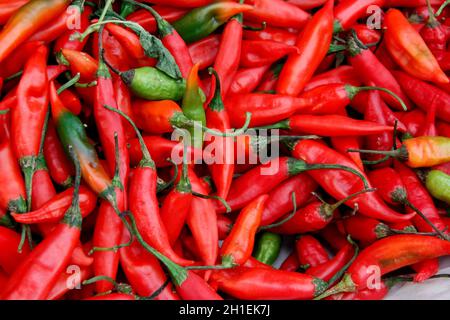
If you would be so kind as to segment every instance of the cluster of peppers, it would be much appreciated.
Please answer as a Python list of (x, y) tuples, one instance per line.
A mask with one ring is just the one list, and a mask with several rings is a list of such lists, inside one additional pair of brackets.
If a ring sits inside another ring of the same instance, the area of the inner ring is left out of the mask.
[[(175, 300), (270, 299), (383, 299), (393, 284), (410, 279), (419, 283), (437, 275), (440, 257), (450, 255), (450, 84), (447, 74), (450, 70), (450, 11), (447, 0), (258, 0), (224, 1), (200, 0), (103, 1), (65, 0), (11, 0), (0, 5), (0, 299)], [(246, 157), (256, 156), (272, 142), (282, 143), (281, 154), (268, 160), (244, 164), (225, 150), (244, 149)], [(246, 134), (246, 128), (277, 129), (283, 134), (266, 138)], [(292, 252), (277, 268), (282, 245)], [(75, 271), (80, 287), (74, 291), (67, 284)], [(370, 286), (373, 267), (377, 269), (379, 286)], [(398, 269), (412, 277), (390, 277), (385, 275)], [(174, 163), (171, 155), (182, 154), (182, 163)], [(206, 151), (213, 141), (218, 147), (209, 155)], [(201, 162), (210, 156), (217, 162)]]

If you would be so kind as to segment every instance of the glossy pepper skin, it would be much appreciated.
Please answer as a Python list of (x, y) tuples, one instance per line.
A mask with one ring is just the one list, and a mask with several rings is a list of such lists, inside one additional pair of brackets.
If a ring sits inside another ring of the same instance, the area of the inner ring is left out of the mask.
[(258, 238), (257, 245), (255, 249), (254, 256), (256, 260), (267, 265), (271, 265), (275, 262), (279, 255), (281, 248), (281, 244), (282, 240), (281, 235), (270, 232), (265, 232)]
[(210, 5), (194, 9), (180, 19), (173, 23), (173, 26), (179, 34), (188, 44), (199, 40), (209, 35), (233, 16), (239, 13), (248, 11), (252, 9), (252, 6), (229, 2), (223, 2), (221, 3), (214, 3)]
[(439, 170), (433, 170), (428, 172), (426, 178), (426, 187), (433, 197), (439, 200), (443, 201), (448, 204), (450, 204), (450, 199), (448, 191), (450, 187), (450, 176), (447, 174)]
[(296, 206), (301, 207), (311, 199), (311, 194), (317, 187), (317, 183), (306, 174), (298, 174), (281, 183), (272, 190), (270, 191), (268, 200), (262, 215), (261, 225), (268, 225), (273, 223), (279, 219), (285, 214), (291, 212), (294, 208), (291, 195), (295, 193)]
[(321, 243), (314, 237), (310, 235), (304, 235), (299, 237), (295, 244), (297, 255), (300, 265), (306, 268), (314, 267), (320, 265), (329, 261), (328, 255), (325, 249)]
[(351, 26), (355, 24), (358, 19), (361, 18), (367, 14), (367, 8), (372, 5), (379, 6), (383, 6), (386, 0), (363, 0), (359, 1), (345, 0), (339, 3), (335, 8), (334, 13), (335, 17), (334, 26), (334, 31), (339, 32), (344, 30), (348, 30)]
[[(131, 285), (138, 295), (143, 296), (149, 296), (157, 290), (168, 279), (162, 268), (158, 260), (154, 256), (147, 252), (134, 240), (131, 245), (120, 249), (120, 263)], [(156, 298), (156, 300), (179, 300), (178, 296), (172, 292), (172, 286), (169, 284)], [(128, 243), (130, 239), (130, 236), (127, 230), (123, 230), (122, 235), (122, 243)]]
[(0, 34), (0, 41), (2, 44), (0, 51), (0, 62), (4, 60), (9, 54), (29, 37), (42, 27), (48, 22), (55, 18), (62, 13), (65, 8), (72, 2), (68, 0), (32, 0), (23, 6), (10, 18)]
[[(349, 173), (335, 170), (310, 172), (310, 174), (326, 191), (336, 199), (340, 200), (347, 196), (363, 189), (362, 182), (354, 176), (350, 177)], [(309, 140), (304, 140), (296, 143), (292, 153), (294, 157), (302, 159), (309, 163), (337, 163), (359, 170), (353, 162), (346, 157), (323, 145), (315, 141)], [(364, 215), (374, 218), (380, 219), (389, 222), (397, 222), (411, 219), (414, 214), (401, 214), (387, 207), (379, 196), (373, 193), (364, 193), (346, 203), (353, 206), (355, 202), (358, 202), (359, 208), (359, 212)]]
[(59, 276), (70, 261), (71, 256), (80, 239), (82, 219), (78, 201), (78, 191), (80, 184), (81, 176), (79, 162), (76, 163), (75, 194), (70, 207), (66, 212), (64, 217), (54, 230), (34, 249), (14, 272), (11, 276), (2, 293), (1, 298), (7, 300), (34, 300), (45, 299), (58, 279)]
[(310, 299), (321, 292), (325, 287), (325, 283), (321, 280), (308, 275), (292, 272), (272, 269), (258, 268), (239, 267), (231, 269), (218, 271), (214, 273), (212, 279), (218, 286), (220, 290), (238, 299), (259, 300), (273, 299), (274, 300), (295, 300)]
[(21, 237), (20, 234), (6, 227), (0, 226), (0, 243), (2, 247), (0, 254), (0, 266), (8, 275), (13, 273), (24, 259), (27, 257), (30, 251), (30, 248), (27, 242), (23, 245), (22, 252), (18, 252), (17, 248), (19, 247)]
[(306, 84), (311, 78), (313, 74), (326, 54), (330, 43), (333, 31), (333, 1), (328, 1), (322, 9), (316, 13), (313, 17), (307, 24), (298, 39), (296, 44), (301, 54), (294, 54), (290, 55), (280, 74), (279, 80), (277, 86), (277, 93), (295, 96), (302, 92)]
[(229, 234), (222, 245), (220, 253), (222, 257), (222, 264), (227, 265), (240, 265), (246, 262), (251, 255), (255, 240), (255, 236), (261, 221), (261, 216), (268, 197), (267, 195), (262, 195), (249, 204), (241, 211), (232, 228)]
[(390, 53), (396, 62), (406, 71), (410, 74), (420, 79), (437, 83), (448, 83), (449, 79), (441, 69), (435, 58), (419, 34), (411, 25), (402, 13), (396, 9), (390, 9), (385, 16), (384, 22), (387, 29), (385, 36), (386, 45)]
[(348, 277), (346, 281), (350, 282), (351, 292), (355, 289), (361, 290), (366, 288), (368, 284), (368, 278), (371, 273), (367, 271), (369, 267), (374, 266), (379, 267), (380, 276), (403, 267), (425, 260), (430, 259), (449, 254), (450, 250), (450, 242), (429, 236), (411, 235), (396, 235), (381, 240), (362, 250), (347, 272)]

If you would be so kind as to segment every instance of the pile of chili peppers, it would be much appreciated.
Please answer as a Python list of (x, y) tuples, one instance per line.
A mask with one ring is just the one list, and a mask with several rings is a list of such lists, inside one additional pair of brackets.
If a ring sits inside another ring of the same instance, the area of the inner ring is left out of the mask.
[[(439, 258), (450, 255), (450, 17), (449, 0), (259, 0), (225, 1), (199, 0), (90, 0), (11, 0), (0, 4), (0, 299), (175, 300), (270, 299), (383, 299), (394, 284), (406, 281), (421, 282), (438, 275)], [(281, 246), (291, 252), (280, 266)], [(265, 130), (269, 135), (252, 135), (248, 129)], [(273, 150), (270, 158), (259, 157), (266, 150)], [(243, 150), (243, 160), (235, 151)]]

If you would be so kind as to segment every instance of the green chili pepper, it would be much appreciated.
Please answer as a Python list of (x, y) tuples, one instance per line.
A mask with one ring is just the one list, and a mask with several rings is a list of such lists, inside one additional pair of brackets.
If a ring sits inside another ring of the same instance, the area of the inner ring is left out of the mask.
[(120, 15), (121, 17), (126, 18), (129, 14), (133, 13), (136, 9), (135, 5), (131, 3), (127, 2), (122, 2), (121, 6)]
[[(206, 100), (206, 98), (203, 92), (199, 87), (198, 64), (192, 68), (188, 77), (187, 84), (185, 92), (182, 103), (182, 107), (183, 113), (188, 119), (195, 121), (199, 123), (203, 126), (206, 126), (206, 116), (204, 108), (204, 104)], [(201, 150), (203, 145), (203, 131), (199, 128), (196, 130), (193, 126), (189, 130), (191, 137), (191, 141), (194, 147)]]
[(450, 175), (447, 174), (439, 170), (431, 170), (426, 177), (426, 187), (433, 197), (446, 203), (450, 205)]
[(281, 245), (282, 239), (280, 235), (274, 233), (268, 232), (264, 232), (260, 237), (258, 241), (254, 256), (257, 260), (268, 265), (272, 265), (277, 259), (281, 249)]
[(179, 20), (173, 23), (173, 26), (180, 35), (187, 43), (191, 43), (197, 41), (206, 37), (212, 33), (229, 19), (237, 14), (253, 9), (252, 6), (231, 2), (219, 2), (206, 6), (197, 8), (191, 11)]

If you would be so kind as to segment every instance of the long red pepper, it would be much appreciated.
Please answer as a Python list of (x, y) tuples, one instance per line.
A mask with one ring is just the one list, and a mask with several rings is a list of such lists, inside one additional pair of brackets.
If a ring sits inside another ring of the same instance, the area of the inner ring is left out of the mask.
[(246, 261), (252, 254), (256, 233), (260, 224), (262, 214), (264, 207), (269, 195), (262, 195), (249, 204), (241, 211), (232, 228), (230, 233), (222, 245), (220, 253), (222, 257), (222, 264), (228, 266), (240, 265), (246, 262)]
[(310, 79), (318, 66), (327, 53), (333, 32), (333, 1), (328, 1), (322, 9), (316, 13), (313, 17), (307, 24), (305, 28), (299, 37), (296, 44), (301, 54), (291, 54), (288, 59), (281, 72), (277, 86), (277, 92), (281, 94), (286, 94), (295, 96), (302, 92), (306, 84)]
[(441, 69), (435, 58), (419, 34), (411, 25), (403, 14), (398, 9), (390, 9), (385, 16), (384, 22), (387, 29), (384, 40), (389, 51), (396, 62), (406, 71), (412, 75), (420, 79), (437, 83), (448, 83), (449, 79)]
[[(230, 149), (233, 150), (233, 139), (224, 137), (208, 137), (216, 146), (215, 153), (215, 163), (212, 163), (209, 167), (213, 181), (217, 189), (217, 193), (219, 197), (226, 198), (229, 192), (233, 177), (235, 167), (234, 163), (234, 159), (229, 156)], [(222, 132), (226, 132), (231, 128), (229, 116), (224, 106), (221, 94), (222, 90), (222, 83), (220, 79), (220, 74), (214, 70), (211, 70), (214, 76), (215, 86), (214, 95), (206, 110), (206, 120), (208, 128), (216, 129)]]
[[(351, 194), (363, 189), (362, 181), (346, 172), (335, 170), (326, 170), (324, 171), (318, 171), (309, 173), (326, 191), (336, 199), (340, 200)], [(349, 159), (326, 146), (318, 142), (310, 140), (303, 140), (296, 143), (293, 149), (293, 156), (300, 159), (304, 159), (308, 163), (312, 163), (316, 164), (321, 163), (338, 163), (355, 169), (359, 171), (358, 167)], [(383, 220), (389, 222), (397, 222), (411, 219), (416, 214), (400, 214), (388, 207), (379, 196), (373, 193), (365, 193), (347, 202), (352, 206), (358, 203), (360, 213), (367, 216)]]
[(243, 40), (242, 44), (240, 62), (240, 67), (258, 67), (270, 64), (282, 58), (283, 57), (292, 53), (299, 53), (299, 49), (295, 46), (286, 45), (286, 44), (274, 41), (250, 40)]
[(246, 19), (259, 22), (266, 22), (270, 25), (287, 28), (301, 28), (306, 24), (310, 17), (308, 13), (297, 7), (280, 0), (246, 0), (245, 3), (255, 6), (253, 7), (255, 8), (245, 14)]
[(273, 269), (240, 267), (218, 271), (213, 274), (213, 281), (217, 283), (219, 290), (239, 299), (262, 300), (266, 299), (283, 300), (293, 300), (310, 299), (322, 292), (326, 285), (323, 281), (308, 275), (292, 272)]
[[(136, 293), (142, 296), (149, 296), (161, 287), (167, 279), (167, 277), (162, 268), (159, 262), (154, 256), (147, 252), (134, 240), (129, 246), (120, 249), (120, 263), (128, 280)], [(158, 300), (179, 300), (178, 296), (173, 292), (170, 283), (155, 299)], [(128, 243), (130, 240), (130, 236), (127, 229), (123, 231), (122, 243)]]
[(28, 38), (47, 23), (61, 14), (66, 7), (70, 4), (70, 0), (32, 0), (22, 7), (10, 18), (0, 34), (0, 41), (2, 45), (0, 49), (0, 62), (4, 60), (10, 53)]
[[(69, 208), (72, 201), (74, 189), (70, 188), (56, 195), (37, 210), (21, 214), (12, 213), (12, 215), (17, 222), (26, 224), (48, 222), (58, 222), (64, 215), (65, 211)], [(79, 196), (80, 210), (82, 217), (85, 217), (94, 210), (97, 200), (97, 195), (81, 184), (79, 192)]]
[(39, 152), (42, 129), (44, 125), (48, 103), (48, 91), (46, 65), (48, 50), (45, 46), (40, 46), (27, 62), (24, 68), (24, 73), (18, 86), (17, 93), (17, 107), (12, 110), (11, 119), (11, 130), (14, 143), (15, 152), (25, 176), (28, 206), (31, 206), (32, 183), (33, 175), (36, 170), (36, 163)]
[[(127, 16), (128, 21), (136, 22), (149, 32), (154, 33), (157, 29), (157, 25), (155, 17), (147, 10), (143, 9), (139, 9)], [(161, 5), (156, 5), (152, 7), (156, 11), (167, 21), (171, 23), (181, 18), (188, 10), (178, 7), (173, 7)]]
[(356, 71), (353, 67), (343, 65), (331, 70), (314, 76), (305, 86), (305, 91), (308, 91), (323, 85), (327, 85), (335, 83), (350, 84), (354, 86), (359, 86), (361, 83), (358, 75)]
[(339, 32), (344, 30), (348, 30), (351, 26), (355, 24), (357, 20), (368, 14), (367, 9), (371, 5), (380, 6), (384, 5), (385, 0), (359, 0), (361, 1), (344, 0), (339, 3), (336, 7), (334, 11), (335, 16), (334, 29), (335, 32)]
[(2, 299), (11, 300), (22, 300), (45, 299), (56, 282), (59, 276), (68, 263), (73, 251), (79, 242), (82, 218), (80, 212), (78, 200), (78, 193), (81, 177), (79, 161), (75, 160), (76, 169), (75, 192), (71, 206), (66, 212), (65, 216), (54, 230), (32, 251), (11, 276), (11, 277), (2, 293)]
[[(363, 81), (365, 85), (371, 85), (372, 82), (376, 86), (381, 86), (395, 93), (406, 105), (409, 109), (411, 105), (409, 100), (401, 89), (399, 84), (389, 70), (381, 63), (378, 60), (369, 48), (364, 46), (357, 38), (351, 38), (348, 40), (349, 52), (350, 53), (349, 60), (350, 64), (354, 67), (354, 69)], [(396, 98), (384, 92), (381, 93), (384, 100), (391, 106), (401, 111), (402, 106)]]
[(353, 292), (357, 290), (362, 290), (368, 287), (372, 281), (368, 278), (373, 277), (375, 271), (380, 276), (403, 267), (425, 260), (450, 254), (450, 242), (429, 236), (411, 235), (397, 235), (380, 240), (363, 250), (352, 264), (343, 279), (339, 284), (332, 288), (322, 297), (341, 292)]
[(219, 50), (220, 42), (220, 36), (214, 34), (191, 44), (188, 47), (189, 52), (192, 59), (193, 64), (198, 64), (200, 70), (207, 68), (213, 65)]
[(254, 31), (256, 30), (244, 30), (243, 36), (245, 40), (256, 40), (273, 41), (283, 43), (287, 45), (295, 45), (298, 37), (298, 34), (295, 32), (291, 32), (285, 29), (267, 26), (262, 30)]
[(266, 65), (260, 67), (239, 69), (236, 73), (234, 77), (229, 90), (230, 94), (249, 93), (255, 90), (257, 86), (258, 86), (267, 70), (270, 68), (270, 65)]

